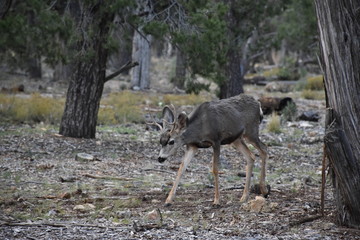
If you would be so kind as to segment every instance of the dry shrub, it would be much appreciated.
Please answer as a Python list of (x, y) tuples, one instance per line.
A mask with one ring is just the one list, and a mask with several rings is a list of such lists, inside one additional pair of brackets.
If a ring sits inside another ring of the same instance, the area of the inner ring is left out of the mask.
[(100, 106), (97, 123), (100, 125), (113, 125), (119, 122), (117, 120), (116, 118), (116, 114), (113, 107), (111, 106)]
[(301, 94), (302, 97), (306, 99), (315, 100), (324, 100), (325, 98), (325, 92), (323, 91), (307, 90), (303, 90)]
[(99, 119), (104, 122), (107, 115), (110, 119), (110, 122), (112, 122), (114, 117), (116, 123), (138, 122), (142, 122), (143, 120), (142, 107), (141, 107), (145, 100), (144, 94), (139, 93), (135, 93), (128, 91), (122, 91), (124, 92), (111, 94), (101, 102), (106, 107), (101, 110), (100, 108), (99, 115)]
[(278, 75), (280, 71), (280, 68), (272, 68), (268, 70), (267, 70), (262, 73), (263, 76), (267, 78), (273, 77)]
[(276, 133), (280, 133), (281, 131), (280, 124), (281, 126), (280, 121), (280, 117), (275, 113), (273, 113), (270, 118), (267, 125), (267, 130), (270, 132)]
[(0, 95), (0, 112), (3, 117), (7, 120), (18, 122), (43, 122), (53, 124), (59, 123), (63, 112), (64, 106), (64, 100), (44, 97), (37, 93), (36, 93), (27, 98), (21, 98), (10, 95)]
[(305, 86), (306, 91), (307, 90), (323, 90), (324, 88), (323, 77), (322, 75), (319, 75), (315, 76), (307, 78)]

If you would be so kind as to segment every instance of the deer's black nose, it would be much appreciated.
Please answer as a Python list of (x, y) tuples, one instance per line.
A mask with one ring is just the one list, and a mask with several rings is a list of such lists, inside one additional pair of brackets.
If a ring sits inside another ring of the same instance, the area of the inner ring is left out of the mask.
[(159, 157), (158, 160), (161, 164), (162, 163), (167, 159), (165, 158)]

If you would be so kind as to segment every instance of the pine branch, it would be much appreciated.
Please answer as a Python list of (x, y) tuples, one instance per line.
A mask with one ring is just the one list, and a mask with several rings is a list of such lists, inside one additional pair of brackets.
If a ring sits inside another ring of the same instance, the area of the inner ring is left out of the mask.
[(130, 61), (128, 62), (124, 65), (117, 71), (109, 75), (110, 76), (105, 77), (105, 82), (106, 82), (112, 79), (117, 76), (123, 72), (124, 72), (140, 64), (138, 62), (134, 62)]

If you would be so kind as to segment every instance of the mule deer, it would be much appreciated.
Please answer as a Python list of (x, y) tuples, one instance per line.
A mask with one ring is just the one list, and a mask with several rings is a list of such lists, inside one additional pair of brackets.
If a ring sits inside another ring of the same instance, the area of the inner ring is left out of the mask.
[(214, 176), (215, 186), (215, 191), (214, 204), (219, 205), (219, 173), (218, 169), (220, 152), (220, 145), (231, 144), (244, 155), (247, 161), (246, 176), (246, 182), (240, 202), (246, 202), (249, 197), (249, 190), (255, 157), (244, 142), (244, 140), (253, 145), (259, 152), (261, 160), (260, 191), (265, 196), (268, 192), (265, 185), (265, 167), (268, 156), (267, 151), (267, 147), (259, 140), (259, 125), (262, 119), (262, 113), (259, 102), (252, 97), (242, 94), (226, 99), (202, 103), (188, 116), (183, 111), (175, 120), (175, 112), (166, 105), (163, 110), (163, 124), (160, 142), (162, 147), (158, 158), (159, 162), (164, 162), (167, 158), (175, 153), (178, 148), (186, 144), (186, 151), (179, 169), (173, 186), (166, 200), (165, 205), (170, 206), (173, 200), (182, 175), (185, 171), (189, 163), (199, 148), (213, 147), (212, 166), (212, 172)]

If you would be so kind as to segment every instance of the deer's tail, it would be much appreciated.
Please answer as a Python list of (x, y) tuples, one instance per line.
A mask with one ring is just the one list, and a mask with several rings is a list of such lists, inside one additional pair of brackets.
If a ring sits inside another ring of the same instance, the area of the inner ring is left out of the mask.
[(260, 116), (259, 123), (261, 123), (263, 119), (263, 113), (260, 102), (259, 104)]

